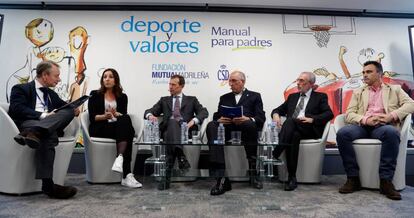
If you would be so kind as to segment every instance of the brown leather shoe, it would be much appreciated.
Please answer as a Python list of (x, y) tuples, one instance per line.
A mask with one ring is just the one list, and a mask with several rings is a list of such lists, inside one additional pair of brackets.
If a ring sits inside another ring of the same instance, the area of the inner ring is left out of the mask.
[(54, 183), (52, 190), (50, 191), (45, 191), (43, 192), (51, 198), (60, 199), (67, 199), (72, 197), (77, 193), (77, 189), (75, 187), (69, 186), (63, 186), (55, 184)]
[(353, 192), (361, 190), (361, 185), (359, 177), (348, 177), (346, 182), (343, 186), (339, 188), (339, 193), (345, 194), (349, 193), (353, 193)]
[(380, 182), (380, 193), (384, 195), (388, 198), (394, 200), (401, 200), (401, 194), (397, 191), (396, 191), (394, 186), (392, 182), (388, 180), (381, 179)]

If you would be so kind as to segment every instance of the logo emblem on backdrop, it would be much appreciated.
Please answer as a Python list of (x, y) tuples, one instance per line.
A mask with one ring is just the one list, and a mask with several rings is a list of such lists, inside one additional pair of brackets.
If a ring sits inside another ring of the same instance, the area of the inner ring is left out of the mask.
[(222, 82), (220, 82), (220, 86), (224, 86), (228, 83), (229, 75), (229, 70), (228, 70), (226, 65), (221, 65), (218, 71), (217, 72), (217, 79)]
[(221, 65), (219, 70), (217, 72), (217, 76), (218, 80), (222, 81), (230, 79), (229, 78), (229, 72), (226, 68), (226, 65)]

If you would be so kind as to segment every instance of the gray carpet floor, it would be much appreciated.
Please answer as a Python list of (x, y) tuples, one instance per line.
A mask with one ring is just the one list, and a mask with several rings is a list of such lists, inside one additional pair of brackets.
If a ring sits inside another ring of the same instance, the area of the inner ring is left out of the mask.
[(68, 174), (66, 185), (75, 185), (78, 189), (78, 193), (73, 199), (65, 200), (50, 199), (42, 194), (37, 194), (25, 196), (18, 196), (0, 195), (0, 217), (414, 217), (414, 188), (409, 186), (402, 192), (403, 201), (393, 201), (386, 198), (377, 191), (365, 190), (353, 194), (343, 195), (338, 193), (338, 188), (345, 180), (345, 176), (323, 176), (322, 184), (314, 185), (299, 185), (298, 189), (292, 192), (282, 191), (283, 185), (277, 182), (265, 182), (263, 190), (256, 190), (248, 186), (248, 183), (233, 183), (233, 190), (220, 196), (210, 196), (209, 191), (214, 182), (213, 180), (199, 180), (195, 182), (173, 183), (171, 189), (164, 191), (157, 191), (155, 182), (150, 178), (146, 178), (142, 189), (131, 189), (123, 187), (118, 184), (100, 185), (92, 185), (87, 183), (83, 174)]

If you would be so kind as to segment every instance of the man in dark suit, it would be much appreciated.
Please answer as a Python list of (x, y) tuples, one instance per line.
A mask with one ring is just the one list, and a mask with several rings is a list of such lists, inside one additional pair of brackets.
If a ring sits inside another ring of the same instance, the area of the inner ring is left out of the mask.
[(191, 167), (186, 158), (183, 151), (183, 146), (181, 143), (181, 130), (180, 125), (185, 121), (190, 132), (198, 129), (197, 124), (201, 124), (204, 119), (208, 117), (208, 112), (206, 108), (201, 105), (195, 96), (187, 96), (182, 93), (185, 83), (184, 77), (180, 75), (174, 75), (170, 77), (169, 88), (170, 96), (163, 96), (151, 109), (147, 109), (144, 114), (145, 118), (154, 122), (158, 120), (158, 116), (162, 116), (162, 120), (159, 126), (163, 140), (167, 144), (166, 149), (167, 174), (165, 179), (160, 182), (158, 188), (161, 190), (168, 189), (170, 184), (170, 175), (175, 159), (177, 158), (179, 168), (184, 170)]
[(77, 191), (76, 187), (56, 185), (53, 181), (53, 167), (55, 156), (55, 148), (58, 144), (58, 136), (63, 134), (63, 129), (70, 123), (74, 116), (79, 114), (79, 110), (72, 108), (63, 109), (56, 112), (55, 109), (67, 104), (52, 90), (48, 87), (55, 87), (60, 81), (60, 74), (59, 65), (51, 61), (43, 61), (37, 65), (35, 80), (26, 84), (19, 84), (14, 86), (11, 91), (9, 111), (9, 114), (16, 124), (21, 132), (13, 138), (20, 144), (28, 146), (35, 149), (36, 179), (42, 179), (42, 191), (52, 198), (64, 199), (69, 198), (75, 195)]
[[(327, 94), (313, 91), (313, 87), (315, 86), (315, 75), (310, 72), (302, 72), (296, 81), (299, 92), (295, 93), (289, 95), (287, 100), (281, 105), (272, 111), (271, 117), (281, 131), (279, 135), (279, 142), (282, 146), (276, 147), (273, 154), (275, 158), (278, 158), (283, 151), (286, 150), (286, 156), (288, 172), (288, 179), (284, 189), (287, 191), (291, 191), (297, 188), (296, 172), (299, 150), (299, 144), (301, 139), (306, 139), (319, 138), (322, 136), (326, 123), (333, 118), (333, 114), (328, 104)], [(280, 116), (286, 116), (286, 119), (282, 127)]]
[[(224, 173), (225, 169), (224, 148), (222, 145), (214, 145), (214, 140), (217, 139), (217, 130), (220, 123), (224, 124), (225, 130), (225, 141), (228, 141), (231, 137), (231, 131), (242, 131), (241, 138), (245, 148), (247, 158), (249, 163), (251, 184), (254, 187), (260, 189), (263, 187), (261, 182), (256, 172), (256, 163), (257, 143), (258, 133), (262, 128), (265, 121), (265, 114), (261, 97), (259, 93), (248, 90), (245, 87), (246, 78), (244, 73), (240, 71), (233, 71), (230, 76), (228, 81), (232, 92), (226, 94), (221, 96), (220, 99), (217, 112), (213, 115), (213, 121), (208, 124), (207, 129), (207, 133), (210, 155), (211, 173), (217, 177), (217, 183), (212, 188), (210, 194), (213, 195), (220, 195), (231, 189), (231, 184), (228, 177), (225, 177)], [(222, 107), (220, 106), (229, 106), (233, 107), (238, 106), (243, 106), (243, 113), (241, 117), (230, 118), (223, 114)]]

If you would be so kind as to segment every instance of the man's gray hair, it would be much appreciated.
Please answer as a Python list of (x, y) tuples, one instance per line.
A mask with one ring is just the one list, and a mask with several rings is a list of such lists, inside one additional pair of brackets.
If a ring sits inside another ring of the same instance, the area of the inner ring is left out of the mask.
[(308, 76), (309, 80), (309, 81), (311, 84), (315, 84), (316, 80), (316, 79), (315, 75), (311, 72), (305, 72), (307, 71), (300, 73), (302, 74), (306, 74)]
[(236, 70), (230, 73), (232, 74), (236, 74), (236, 73), (241, 77), (239, 78), (243, 81), (246, 81), (246, 77), (244, 73), (242, 71)]

